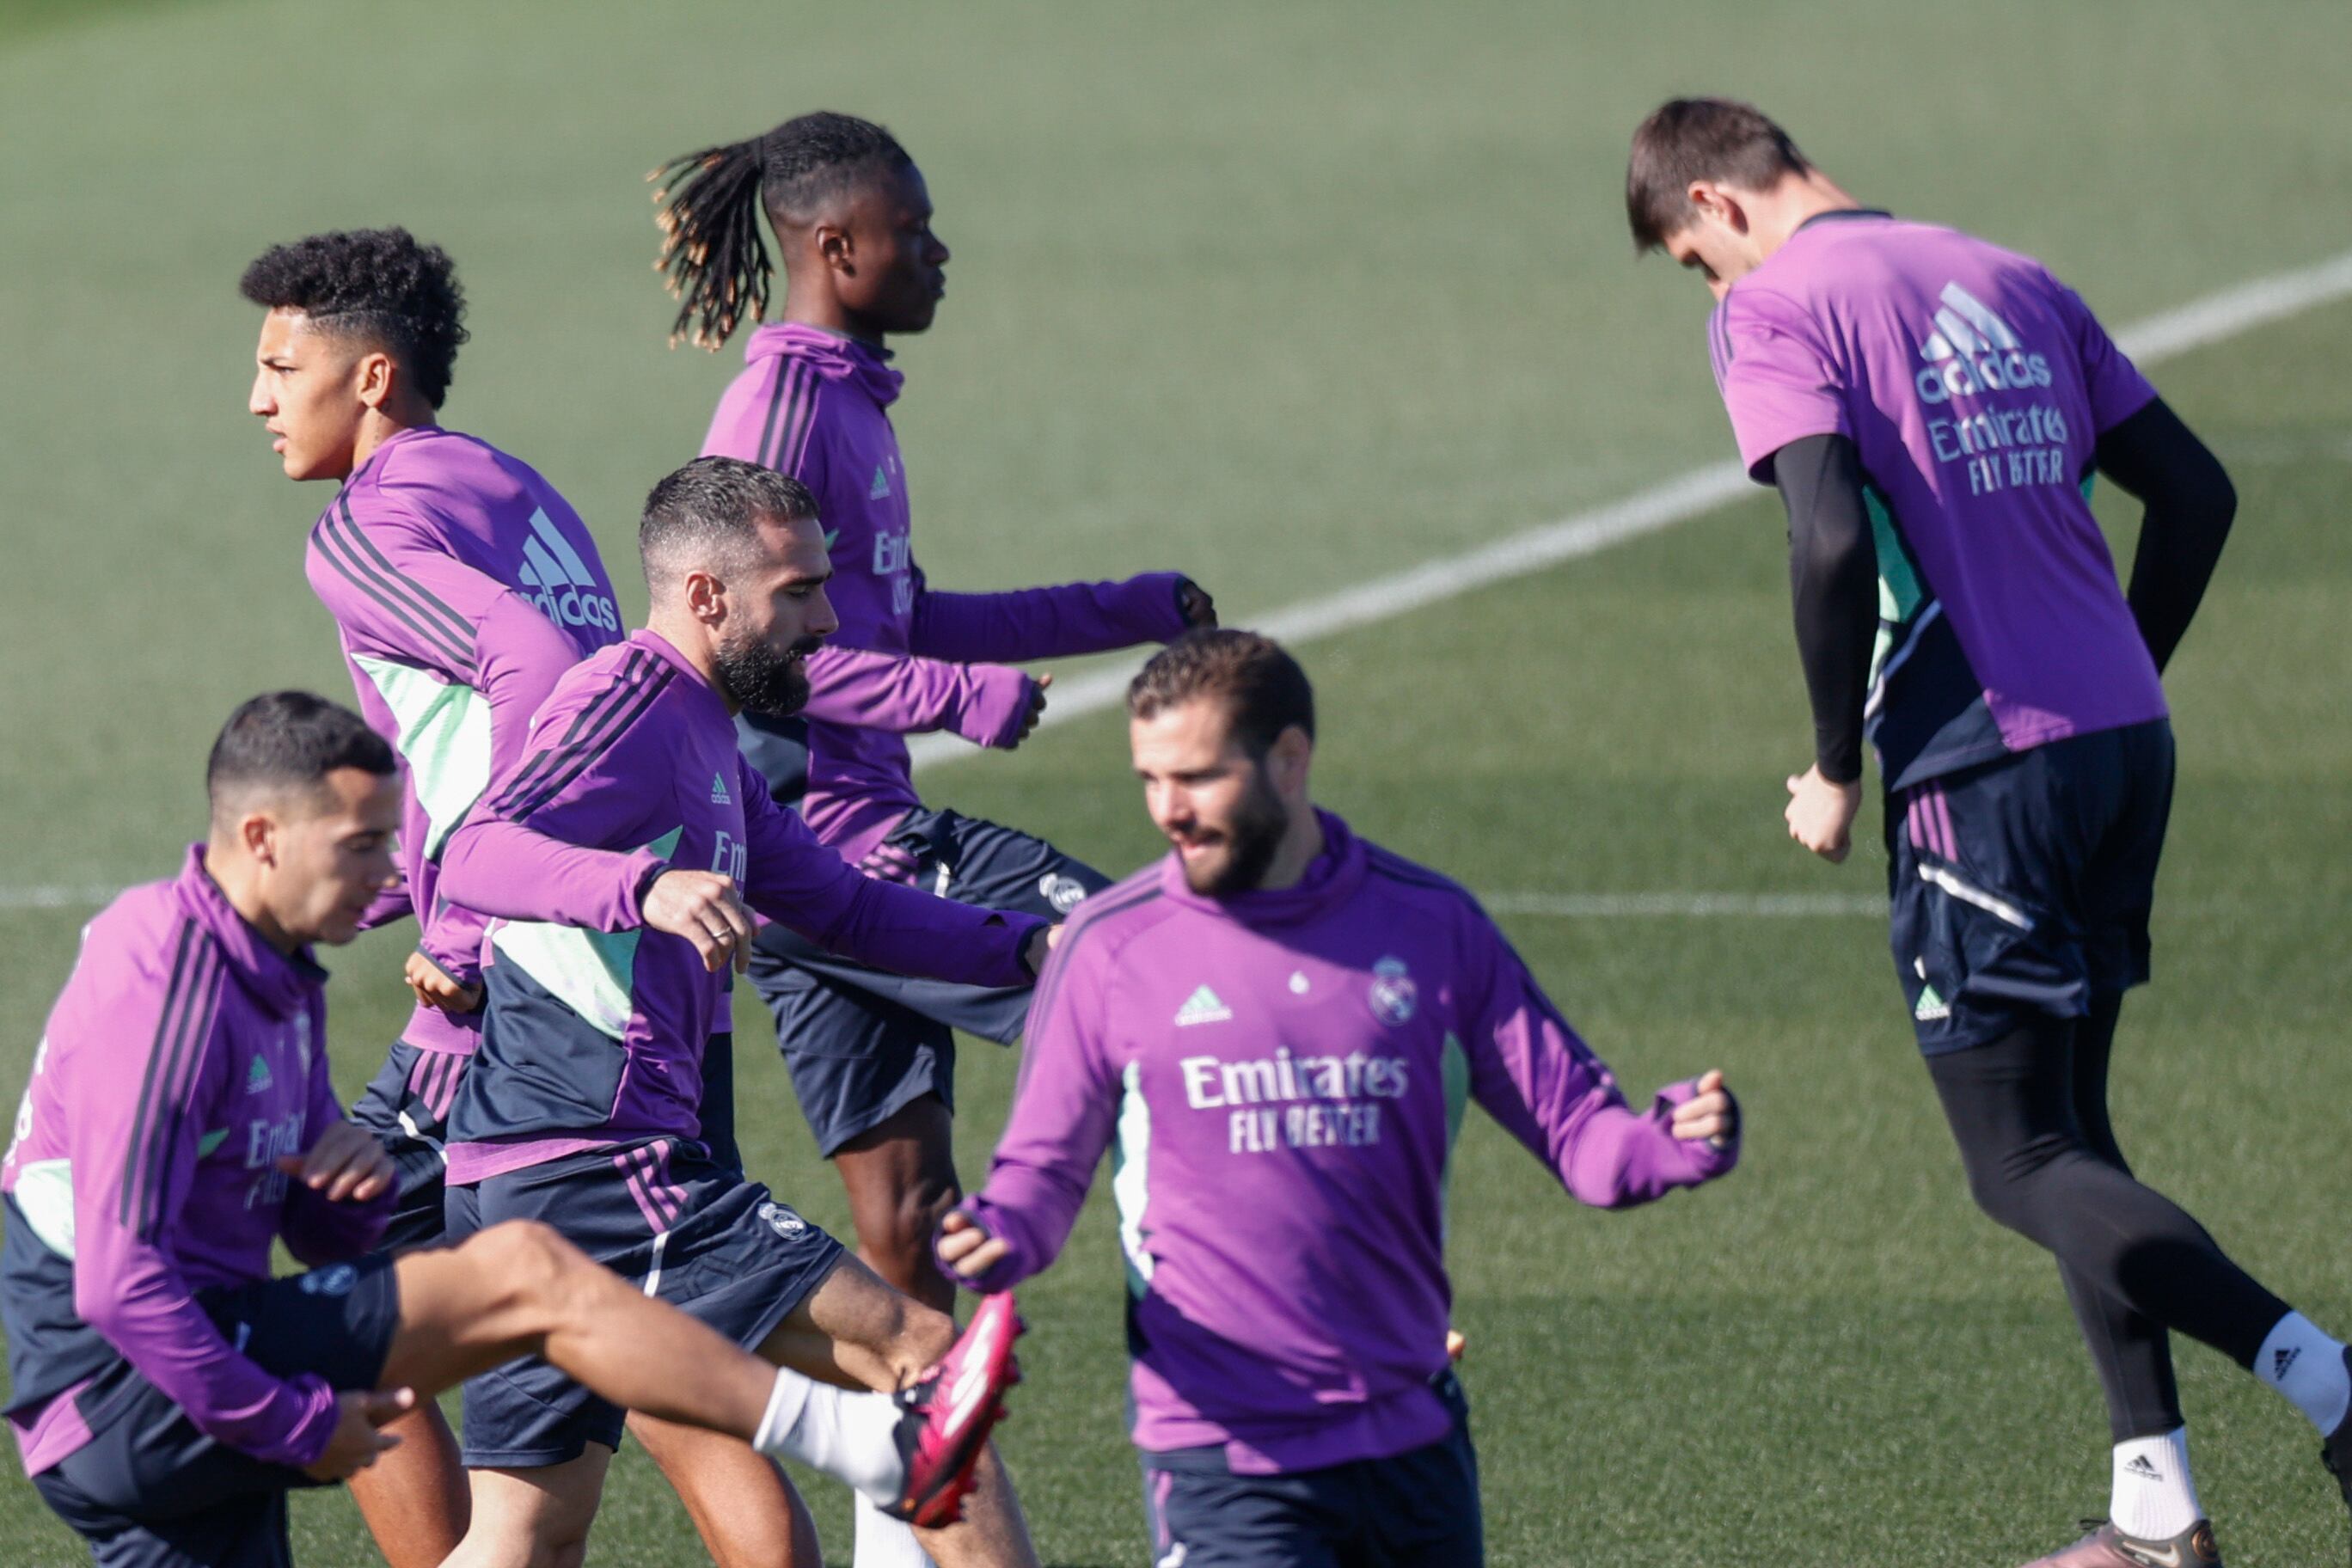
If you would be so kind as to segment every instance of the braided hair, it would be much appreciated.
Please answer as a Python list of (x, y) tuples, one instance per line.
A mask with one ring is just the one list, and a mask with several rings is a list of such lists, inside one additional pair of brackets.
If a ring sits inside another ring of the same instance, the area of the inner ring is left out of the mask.
[(649, 174), (663, 242), (654, 269), (664, 274), (667, 289), (681, 302), (668, 339), (673, 347), (683, 336), (713, 352), (727, 340), (745, 314), (762, 319), (770, 299), (772, 262), (759, 224), (762, 209), (776, 230), (812, 223), (824, 205), (871, 173), (911, 167), (912, 159), (883, 126), (852, 116), (821, 111), (797, 117), (758, 137), (673, 158)]

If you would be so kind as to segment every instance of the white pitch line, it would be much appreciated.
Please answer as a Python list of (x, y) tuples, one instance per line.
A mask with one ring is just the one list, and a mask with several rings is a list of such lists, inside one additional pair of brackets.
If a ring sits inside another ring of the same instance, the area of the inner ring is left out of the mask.
[(100, 907), (111, 900), (121, 889), (91, 885), (79, 886), (42, 886), (0, 887), (0, 911), (34, 910)]
[[(1718, 509), (1752, 489), (1739, 463), (1733, 461), (1697, 468), (1625, 499), (1512, 535), (1457, 556), (1437, 560), (1248, 618), (1244, 624), (1288, 644), (1306, 642), (1539, 571), (1669, 528)], [(2147, 366), (2352, 295), (2352, 251), (2319, 263), (2235, 285), (2129, 325), (2115, 334), (2117, 344), (2138, 364)], [(1055, 683), (1041, 729), (1118, 706), (1140, 657), (1128, 664)], [(978, 749), (954, 736), (933, 734), (910, 738), (909, 749), (918, 768), (974, 753)]]
[(1810, 918), (1859, 916), (1885, 917), (1888, 906), (1885, 897), (1855, 894), (1754, 894), (1689, 892), (1606, 893), (1595, 894), (1509, 892), (1481, 895), (1481, 902), (1490, 913), (1591, 919), (1727, 917), (1743, 918)]

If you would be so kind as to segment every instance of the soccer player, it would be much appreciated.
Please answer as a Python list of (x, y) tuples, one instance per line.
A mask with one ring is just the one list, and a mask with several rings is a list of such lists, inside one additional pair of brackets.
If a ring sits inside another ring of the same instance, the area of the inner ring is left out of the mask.
[(937, 1256), (968, 1285), (995, 1290), (1048, 1267), (1063, 1246), (1107, 1147), (1129, 1272), (1132, 1435), (1141, 1455), (1154, 1561), (1207, 1568), (1379, 1563), (1392, 1568), (1473, 1568), (1482, 1558), (1481, 1520), (1465, 1404), (1447, 1360), (1449, 1284), (1443, 1262), (1446, 1172), (1465, 1103), (1474, 1099), (1588, 1205), (1622, 1208), (1717, 1178), (1737, 1163), (1738, 1110), (1717, 1071), (1664, 1089), (1647, 1111), (1633, 1110), (1474, 899), (1450, 881), (1360, 838), (1311, 800), (1313, 694), (1298, 664), (1269, 639), (1230, 630), (1193, 633), (1155, 656), (1129, 689), (1131, 747), (1148, 812), (1173, 853), (1082, 905), (1066, 927), (1038, 989), (1013, 1113), (983, 1190), (944, 1219)]
[[(883, 127), (823, 111), (791, 120), (761, 136), (676, 159), (666, 170), (663, 263), (683, 301), (676, 330), (715, 350), (744, 317), (765, 314), (772, 276), (761, 214), (778, 237), (786, 277), (782, 319), (751, 333), (744, 369), (721, 397), (702, 451), (759, 462), (799, 480), (816, 495), (835, 576), (829, 589), (843, 627), (809, 663), (804, 794), (798, 806), (817, 838), (870, 874), (993, 908), (1060, 917), (1109, 879), (1026, 833), (923, 805), (911, 781), (905, 733), (947, 730), (984, 747), (1015, 747), (1038, 721), (1051, 677), (1025, 675), (1013, 663), (1165, 641), (1215, 618), (1210, 597), (1180, 574), (983, 595), (932, 592), (912, 553), (909, 484), (888, 412), (902, 385), (885, 345), (889, 337), (928, 330), (943, 293), (948, 250), (931, 226), (932, 205), (920, 170)], [(929, 1236), (960, 1189), (952, 1160), (954, 1029), (1010, 1044), (1020, 1037), (1029, 993), (914, 983), (821, 954), (786, 931), (772, 928), (757, 947), (751, 973), (771, 1008), (801, 1108), (845, 1185), (862, 1254), (890, 1281), (933, 1305), (950, 1306), (955, 1292), (930, 1260)], [(803, 781), (781, 771), (771, 781), (788, 799)]]
[[(2343, 1348), (2228, 1258), (2199, 1223), (2131, 1175), (2110, 1123), (2105, 1084), (2123, 993), (2149, 978), (2149, 905), (2174, 781), (2173, 742), (2159, 677), (2200, 603), (2232, 519), (2236, 497), (2217, 461), (2118, 350), (2081, 300), (2037, 262), (1969, 236), (1863, 206), (1807, 161), (1782, 128), (1744, 103), (1682, 99), (1657, 109), (1633, 136), (1626, 198), (1634, 241), (1701, 273), (1718, 303), (1708, 326), (1711, 358), (1744, 464), (1786, 501), (1799, 653), (1814, 717), (1814, 763), (1788, 782), (1790, 837), (1833, 863), (1848, 854), (1866, 735), (1875, 743), (1885, 790), (1895, 972), (1976, 1199), (1990, 1216), (2052, 1251), (2105, 1388), (2114, 1439), (2110, 1518), (2042, 1568), (2213, 1563), (2216, 1551), (2192, 1483), (2167, 1333), (2177, 1330), (2220, 1350), (2294, 1403), (2324, 1436), (2326, 1465), (2352, 1489), (2352, 1388)], [(2122, 590), (2085, 495), (2095, 470), (2147, 505), (2128, 591)]]
[[(451, 838), (443, 865), (447, 896), (495, 916), (484, 1041), (450, 1117), (448, 1196), (454, 1235), (513, 1217), (543, 1219), (609, 1266), (765, 1355), (811, 1340), (873, 1358), (903, 1342), (952, 1336), (952, 1320), (891, 1289), (829, 1237), (702, 1146), (698, 1114), (704, 1042), (728, 1027), (730, 973), (750, 958), (754, 910), (822, 946), (895, 969), (969, 984), (1013, 987), (1030, 981), (1049, 941), (1042, 919), (971, 908), (858, 874), (776, 804), (739, 749), (732, 717), (742, 710), (788, 715), (807, 694), (804, 661), (836, 624), (825, 593), (830, 574), (814, 500), (799, 483), (749, 462), (703, 458), (660, 481), (647, 500), (639, 536), (652, 606), (647, 627), (566, 673), (534, 721), (531, 742)], [(509, 1472), (533, 1496), (530, 1535), (478, 1560), (533, 1563), (583, 1543), (620, 1426), (619, 1411), (549, 1365), (527, 1363), (469, 1382), (466, 1392), (467, 1462)], [(1034, 1562), (1009, 1485), (994, 1468), (965, 1528), (931, 1535), (926, 1548), (943, 1563)], [(813, 1389), (803, 1430), (827, 1429), (826, 1469), (854, 1482), (869, 1451), (893, 1462), (888, 1401), (818, 1400)], [(977, 1445), (995, 1409), (979, 1406), (961, 1436)], [(1009, 1335), (1008, 1315), (973, 1335)]]
[[(533, 468), (483, 441), (438, 424), (464, 330), (462, 293), (448, 255), (394, 228), (316, 235), (265, 251), (242, 277), (244, 297), (265, 309), (249, 408), (265, 421), (289, 479), (336, 480), (340, 489), (310, 532), (306, 569), (314, 590), (333, 616), (364, 716), (400, 752), (409, 775), (398, 849), (404, 883), (370, 913), (371, 925), (415, 910), (421, 935), (405, 970), (418, 1005), (352, 1116), (383, 1141), (400, 1170), (401, 1196), (383, 1243), (396, 1253), (442, 1241), (444, 1122), (480, 1032), (482, 917), (442, 898), (437, 883), (443, 841), (495, 773), (520, 754), (528, 721), (566, 668), (624, 634), (614, 593), (592, 537), (572, 507)], [(816, 1561), (816, 1542), (803, 1509), (775, 1467), (739, 1445), (637, 1416), (631, 1426), (677, 1489), (721, 1568), (782, 1568)], [(352, 1490), (393, 1568), (439, 1564), (464, 1535), (469, 1507), (458, 1449), (437, 1407), (427, 1405), (397, 1423), (404, 1447)], [(713, 1051), (705, 1132), (731, 1159), (730, 1053)]]
[[(585, 1257), (543, 1226), (488, 1227), (454, 1249), (373, 1250), (399, 1197), (394, 1163), (375, 1139), (339, 1115), (326, 1053), (325, 981), (312, 945), (351, 941), (373, 900), (398, 880), (393, 837), (404, 812), (394, 752), (358, 715), (304, 692), (255, 698), (230, 717), (206, 766), (211, 829), (173, 879), (131, 889), (94, 920), (43, 1037), (0, 1175), (7, 1220), (0, 1276), (11, 1387), (7, 1415), (33, 1485), (105, 1568), (284, 1568), (289, 1562), (285, 1491), (350, 1479), (398, 1442), (380, 1427), (420, 1401), (514, 1356), (537, 1354), (626, 1405), (796, 1456), (806, 1447), (791, 1434), (805, 1378), (780, 1373)], [(949, 1496), (957, 1485), (949, 1423), (968, 1405), (929, 1395), (902, 1403), (900, 1445), (914, 1462), (868, 1479), (879, 1497)], [(929, 1389), (1000, 1359), (983, 1348), (943, 1365)], [(272, 1280), (269, 1251), (279, 1238), (311, 1272)], [(920, 1363), (903, 1355), (888, 1372), (909, 1375)]]

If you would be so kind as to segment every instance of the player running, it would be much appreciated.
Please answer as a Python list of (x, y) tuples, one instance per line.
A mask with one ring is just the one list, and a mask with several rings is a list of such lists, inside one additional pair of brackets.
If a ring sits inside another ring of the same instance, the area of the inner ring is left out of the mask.
[[(816, 496), (835, 574), (829, 589), (843, 627), (809, 662), (803, 816), (818, 839), (868, 873), (984, 906), (1059, 917), (1109, 879), (1028, 834), (923, 805), (911, 781), (905, 733), (947, 730), (984, 747), (1015, 747), (1039, 719), (1050, 677), (1029, 677), (1013, 663), (1164, 641), (1216, 619), (1210, 597), (1178, 573), (1005, 593), (934, 593), (911, 552), (909, 485), (888, 413), (903, 382), (884, 346), (889, 336), (927, 331), (942, 295), (949, 252), (931, 227), (932, 206), (920, 170), (884, 128), (846, 115), (816, 112), (790, 121), (762, 136), (678, 158), (666, 168), (663, 264), (683, 302), (676, 328), (715, 350), (744, 317), (766, 313), (772, 268), (759, 226), (763, 211), (781, 245), (786, 279), (782, 319), (751, 333), (743, 370), (722, 397), (702, 450), (758, 462), (800, 480)], [(862, 1255), (895, 1284), (933, 1305), (950, 1306), (955, 1293), (929, 1259), (929, 1236), (960, 1189), (950, 1150), (955, 1028), (1008, 1044), (1019, 1038), (1029, 999), (1025, 988), (950, 987), (907, 981), (821, 953), (774, 927), (760, 942), (751, 973), (771, 1008), (801, 1107), (846, 1187)], [(788, 800), (802, 782), (786, 763), (770, 780)]]
[[(2245, 1274), (2191, 1216), (2131, 1176), (2110, 1124), (2105, 1084), (2123, 992), (2149, 977), (2149, 906), (2174, 782), (2173, 742), (2158, 674), (2189, 627), (2229, 531), (2236, 498), (2220, 465), (2118, 350), (2080, 299), (2035, 261), (1965, 235), (1864, 207), (1807, 162), (1782, 129), (1748, 105), (1685, 99), (1663, 105), (1634, 133), (1626, 190), (1634, 241), (1702, 273), (1719, 303), (1709, 322), (1710, 355), (1744, 463), (1787, 503), (1799, 652), (1814, 713), (1815, 763), (1789, 782), (1790, 837), (1833, 863), (1848, 854), (1865, 733), (1876, 745), (1885, 788), (1895, 971), (1976, 1199), (1990, 1216), (2052, 1251), (2105, 1391), (2114, 1440), (2110, 1517), (2041, 1568), (2183, 1567), (2219, 1562), (2191, 1479), (2167, 1331), (2210, 1343), (2291, 1400), (2326, 1437), (2323, 1458), (2352, 1495), (2352, 1387), (2343, 1346)], [(2084, 498), (2095, 468), (2147, 504), (2127, 595)]]
[[(420, 939), (405, 970), (418, 1005), (352, 1117), (383, 1141), (400, 1170), (400, 1196), (382, 1245), (396, 1253), (442, 1241), (444, 1122), (480, 1032), (482, 917), (443, 898), (437, 886), (443, 841), (497, 772), (520, 757), (529, 721), (566, 668), (624, 635), (614, 595), (593, 539), (577, 513), (536, 470), (487, 443), (437, 424), (464, 330), (462, 293), (447, 254), (396, 228), (323, 234), (270, 248), (246, 269), (241, 292), (265, 310), (249, 408), (266, 421), (289, 479), (338, 480), (340, 489), (310, 533), (306, 569), (314, 590), (333, 616), (363, 713), (407, 764), (408, 785), (397, 852), (404, 882), (369, 914), (371, 926), (415, 910)], [(814, 1532), (789, 1484), (772, 1465), (738, 1445), (638, 1416), (630, 1425), (678, 1491), (721, 1568), (778, 1568), (816, 1561)], [(352, 1489), (393, 1568), (430, 1568), (457, 1548), (471, 1511), (458, 1449), (437, 1406), (427, 1404), (397, 1423), (404, 1447)], [(730, 1056), (711, 1055), (705, 1135), (732, 1160)]]
[[(799, 483), (749, 462), (705, 458), (662, 480), (647, 500), (639, 534), (652, 605), (647, 627), (568, 672), (536, 719), (527, 754), (498, 779), (449, 843), (443, 868), (447, 896), (495, 916), (484, 1041), (451, 1113), (448, 1181), (452, 1234), (525, 1215), (551, 1225), (609, 1266), (772, 1359), (829, 1334), (868, 1359), (952, 1336), (952, 1320), (889, 1289), (828, 1237), (702, 1146), (698, 1111), (705, 1042), (729, 1027), (730, 972), (750, 958), (754, 909), (827, 949), (960, 984), (1013, 987), (1029, 982), (1048, 944), (1043, 920), (968, 907), (857, 874), (776, 804), (737, 747), (734, 713), (789, 714), (807, 694), (803, 662), (835, 625), (825, 592), (830, 574), (814, 499)], [(620, 1426), (619, 1411), (550, 1366), (528, 1362), (469, 1382), (466, 1390), (467, 1462), (514, 1472), (540, 1500), (529, 1535), (478, 1560), (530, 1563), (583, 1543)], [(892, 1461), (887, 1400), (822, 1399), (813, 1389), (802, 1430), (825, 1436), (817, 1465), (856, 1483), (860, 1465)], [(1034, 1562), (1010, 1484), (992, 1468), (966, 1527), (929, 1539), (942, 1563)], [(1003, 1312), (972, 1333), (1002, 1342), (1013, 1326)]]
[[(339, 1115), (326, 1052), (325, 979), (311, 945), (350, 942), (374, 898), (399, 879), (393, 843), (404, 805), (394, 751), (355, 714), (303, 692), (249, 700), (227, 721), (206, 766), (211, 829), (173, 879), (131, 889), (94, 920), (46, 1029), (0, 1176), (7, 1218), (0, 1276), (11, 1387), (7, 1415), (33, 1485), (106, 1568), (282, 1568), (290, 1563), (285, 1491), (349, 1479), (398, 1442), (378, 1427), (449, 1386), (520, 1354), (540, 1355), (616, 1402), (800, 1458), (806, 1446), (792, 1430), (806, 1378), (776, 1372), (533, 1224), (488, 1227), (453, 1249), (372, 1253), (399, 1198), (394, 1164), (374, 1138)], [(866, 1478), (872, 1494), (919, 1508), (952, 1495), (978, 1445), (947, 1441), (971, 1410), (950, 1394), (968, 1369), (999, 1365), (1001, 1352), (971, 1342), (899, 1409), (894, 1450), (909, 1461)], [(272, 1280), (269, 1251), (279, 1238), (312, 1272)], [(901, 1352), (874, 1381), (917, 1373), (920, 1361)], [(825, 1346), (790, 1348), (811, 1369), (828, 1366)]]
[(1474, 1099), (1589, 1205), (1626, 1207), (1720, 1177), (1737, 1163), (1738, 1110), (1717, 1071), (1664, 1089), (1648, 1111), (1634, 1111), (1471, 896), (1440, 876), (1371, 845), (1310, 801), (1313, 694), (1298, 665), (1272, 641), (1242, 631), (1192, 634), (1152, 658), (1128, 692), (1134, 764), (1171, 855), (1085, 903), (1069, 922), (1037, 991), (1020, 1088), (984, 1190), (945, 1218), (937, 1256), (970, 1286), (999, 1290), (1049, 1266), (1063, 1246), (1107, 1147), (1129, 1268), (1132, 1436), (1142, 1456), (1154, 1561), (1199, 1568), (1381, 1563), (1393, 1568), (1468, 1568), (1483, 1560), (1481, 1517), (1465, 1404), (1445, 1353), (1451, 1289), (1443, 1263), (1444, 1184), (1465, 1102)]

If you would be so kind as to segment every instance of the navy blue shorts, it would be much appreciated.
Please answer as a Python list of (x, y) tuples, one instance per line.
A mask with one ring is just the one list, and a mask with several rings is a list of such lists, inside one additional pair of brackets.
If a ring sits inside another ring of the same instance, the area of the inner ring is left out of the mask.
[[(825, 952), (781, 926), (769, 925), (757, 941), (750, 973), (776, 1022), (780, 1045), (802, 1109), (822, 1153), (828, 1155), (929, 1092), (953, 1110), (954, 1030), (1008, 1044), (1019, 1040), (1033, 988), (989, 988), (889, 974)], [(912, 811), (864, 863), (867, 872), (973, 905), (1058, 920), (1112, 880), (1032, 836), (950, 811)]]
[[(320, 1484), (295, 1468), (263, 1463), (200, 1434), (183, 1410), (120, 1359), (76, 1399), (93, 1432), (90, 1441), (32, 1480), (47, 1505), (89, 1542), (100, 1568), (282, 1568), (290, 1563), (285, 1492)], [(397, 1285), (391, 1258), (380, 1255), (280, 1279), (199, 1293), (198, 1301), (233, 1346), (280, 1377), (315, 1373), (339, 1391), (374, 1389), (399, 1323)]]
[(350, 1113), (350, 1120), (374, 1135), (395, 1164), (400, 1185), (397, 1205), (378, 1249), (393, 1256), (442, 1244), (444, 1232), (443, 1193), (446, 1120), (471, 1057), (424, 1050), (398, 1041)]
[[(824, 1279), (845, 1254), (840, 1244), (732, 1168), (711, 1162), (699, 1146), (662, 1140), (554, 1160), (447, 1191), (449, 1235), (456, 1241), (504, 1221), (530, 1218), (551, 1226), (593, 1258), (747, 1349), (756, 1348)], [(617, 1448), (625, 1414), (536, 1357), (518, 1360), (465, 1383), (462, 1461), (471, 1468), (528, 1468), (562, 1464), (579, 1457), (589, 1441)]]
[(1142, 1455), (1145, 1504), (1152, 1563), (1191, 1568), (1476, 1568), (1483, 1561), (1483, 1531), (1475, 1456), (1469, 1434), (1466, 1400), (1450, 1371), (1433, 1385), (1455, 1414), (1454, 1430), (1443, 1440), (1398, 1456), (1278, 1476), (1243, 1476), (1229, 1470), (1222, 1446)]
[(2173, 742), (2168, 721), (2157, 721), (2069, 738), (1905, 789), (1887, 805), (1892, 952), (1921, 1050), (1929, 1056), (1988, 1043), (2037, 1016), (2076, 1017), (2086, 1014), (2093, 994), (2119, 993), (2149, 978), (2149, 914), (2173, 789)]

